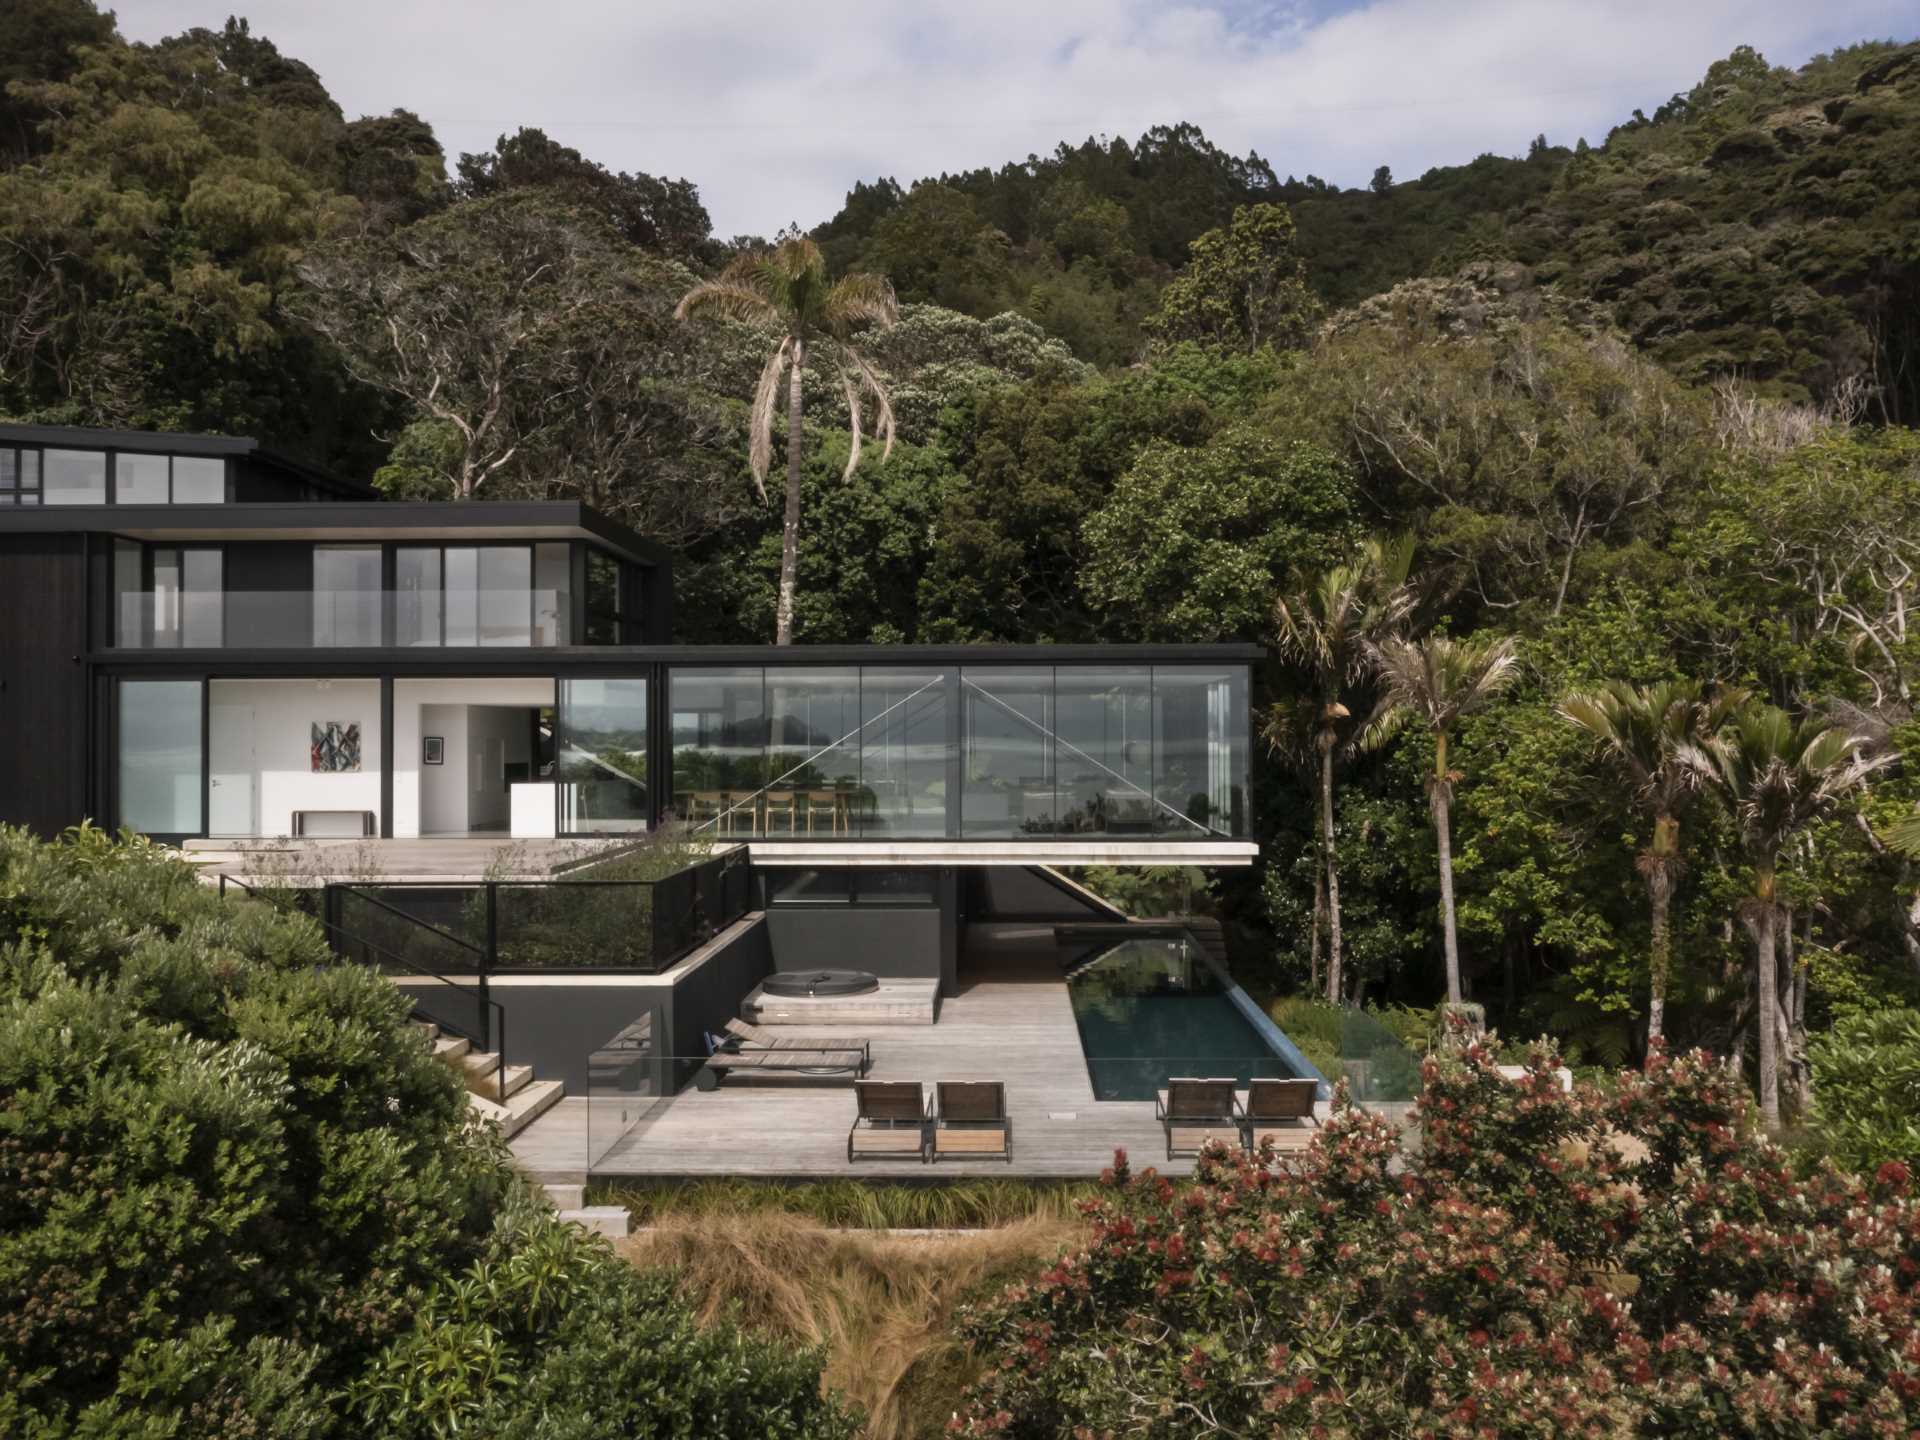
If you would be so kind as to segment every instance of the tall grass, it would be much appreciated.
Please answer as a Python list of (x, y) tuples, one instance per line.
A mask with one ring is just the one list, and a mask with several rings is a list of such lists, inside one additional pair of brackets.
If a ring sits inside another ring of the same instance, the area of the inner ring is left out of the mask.
[(752, 1210), (716, 1208), (657, 1216), (654, 1229), (623, 1242), (623, 1253), (637, 1265), (672, 1267), (703, 1321), (726, 1317), (826, 1351), (825, 1384), (865, 1410), (867, 1440), (930, 1440), (942, 1434), (965, 1389), (982, 1365), (952, 1332), (956, 1307), (1037, 1273), (1079, 1230), (1074, 1221), (1038, 1215), (965, 1236), (901, 1237), (821, 1228), (814, 1218), (764, 1207)]
[(625, 1205), (636, 1224), (647, 1225), (670, 1219), (774, 1213), (806, 1218), (818, 1225), (844, 1229), (980, 1229), (1031, 1219), (1068, 1220), (1078, 1216), (1078, 1202), (1094, 1192), (1094, 1185), (1006, 1180), (972, 1180), (949, 1183), (878, 1183), (853, 1179), (798, 1183), (717, 1179), (693, 1182), (602, 1182), (592, 1186), (592, 1203)]

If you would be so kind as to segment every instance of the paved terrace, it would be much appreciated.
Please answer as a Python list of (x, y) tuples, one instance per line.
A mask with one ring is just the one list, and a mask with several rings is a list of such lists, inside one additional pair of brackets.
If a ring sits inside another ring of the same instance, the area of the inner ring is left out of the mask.
[(541, 1178), (579, 1177), (591, 1145), (596, 1178), (734, 1176), (813, 1179), (856, 1175), (902, 1180), (979, 1176), (1091, 1179), (1110, 1162), (1118, 1146), (1138, 1168), (1151, 1164), (1169, 1173), (1191, 1172), (1191, 1158), (1166, 1162), (1164, 1132), (1151, 1102), (1095, 1102), (1065, 982), (1051, 956), (963, 960), (960, 993), (945, 1000), (933, 1026), (780, 1026), (781, 1035), (828, 1037), (864, 1033), (872, 1039), (872, 1078), (884, 1080), (1003, 1080), (1014, 1135), (1012, 1163), (999, 1160), (846, 1160), (846, 1142), (856, 1106), (848, 1079), (731, 1079), (709, 1093), (690, 1088), (665, 1100), (569, 1097), (515, 1138), (511, 1148), (522, 1167)]

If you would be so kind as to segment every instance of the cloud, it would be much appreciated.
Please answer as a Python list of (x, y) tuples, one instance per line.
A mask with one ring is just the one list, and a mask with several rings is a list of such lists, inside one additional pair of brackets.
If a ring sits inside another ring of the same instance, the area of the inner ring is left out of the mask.
[[(611, 167), (689, 178), (699, 185), (720, 234), (768, 233), (792, 219), (808, 226), (831, 215), (854, 180), (889, 174), (901, 180), (1007, 162), (1094, 134), (1134, 137), (1153, 124), (1194, 121), (1222, 148), (1259, 151), (1278, 171), (1360, 185), (1384, 162), (1402, 179), (1483, 153), (1519, 154), (1536, 132), (1560, 143), (1599, 138), (1636, 106), (1651, 109), (1743, 42), (1785, 65), (1841, 43), (1915, 33), (1911, 0), (1743, 3), (1721, 0), (1383, 0), (1337, 8), (1244, 0), (1159, 4), (1138, 0), (839, 0), (802, 9), (766, 0), (345, 0), (258, 0), (247, 12), (257, 32), (316, 68), (349, 115), (408, 107), (431, 121), (451, 156), (531, 124)], [(121, 7), (122, 32), (141, 40), (225, 21), (233, 0), (143, 0)]]

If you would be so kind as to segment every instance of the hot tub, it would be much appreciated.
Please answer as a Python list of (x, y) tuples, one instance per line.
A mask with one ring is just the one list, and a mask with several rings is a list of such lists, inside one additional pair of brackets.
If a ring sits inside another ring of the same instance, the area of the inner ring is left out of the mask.
[(770, 976), (763, 982), (762, 989), (765, 994), (782, 997), (812, 997), (847, 996), (867, 993), (878, 989), (878, 978), (870, 973), (845, 969), (818, 969), (804, 971), (782, 972)]

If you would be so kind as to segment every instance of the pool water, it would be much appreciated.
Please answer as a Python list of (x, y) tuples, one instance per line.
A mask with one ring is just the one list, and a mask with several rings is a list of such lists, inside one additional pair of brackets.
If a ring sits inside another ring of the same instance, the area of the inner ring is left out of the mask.
[(1128, 939), (1090, 948), (1068, 963), (1068, 987), (1096, 1100), (1152, 1100), (1170, 1076), (1249, 1079), (1253, 1077), (1293, 1078), (1299, 1072), (1271, 1047), (1228, 996), (1229, 981), (1196, 944), (1182, 937), (1159, 936)]

